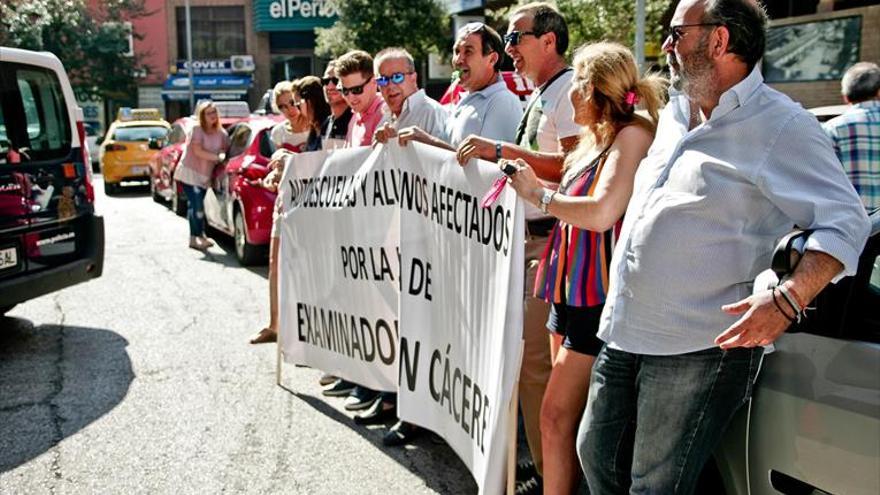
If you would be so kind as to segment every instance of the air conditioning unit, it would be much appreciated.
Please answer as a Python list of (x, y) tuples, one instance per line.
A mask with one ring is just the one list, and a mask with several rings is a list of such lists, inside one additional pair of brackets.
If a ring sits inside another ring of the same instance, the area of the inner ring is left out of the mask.
[(252, 72), (255, 70), (255, 66), (253, 58), (251, 55), (232, 55), (230, 59), (232, 70), (235, 72)]

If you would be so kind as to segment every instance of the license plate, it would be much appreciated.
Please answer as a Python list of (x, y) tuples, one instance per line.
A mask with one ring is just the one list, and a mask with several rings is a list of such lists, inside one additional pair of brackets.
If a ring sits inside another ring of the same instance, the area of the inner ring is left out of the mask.
[(0, 270), (11, 268), (16, 266), (18, 261), (17, 250), (15, 247), (9, 247), (0, 249)]
[(148, 166), (134, 166), (130, 168), (132, 176), (133, 175), (149, 175), (150, 171), (150, 167)]

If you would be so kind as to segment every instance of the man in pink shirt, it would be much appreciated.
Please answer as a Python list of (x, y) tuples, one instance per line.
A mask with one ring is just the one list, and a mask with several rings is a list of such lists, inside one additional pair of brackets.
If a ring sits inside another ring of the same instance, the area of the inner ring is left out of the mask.
[(345, 54), (336, 61), (336, 73), (340, 80), (340, 91), (354, 113), (350, 122), (346, 142), (347, 147), (368, 146), (372, 144), (373, 135), (383, 116), (383, 101), (377, 91), (377, 85), (373, 73), (373, 59), (367, 52), (356, 50)]

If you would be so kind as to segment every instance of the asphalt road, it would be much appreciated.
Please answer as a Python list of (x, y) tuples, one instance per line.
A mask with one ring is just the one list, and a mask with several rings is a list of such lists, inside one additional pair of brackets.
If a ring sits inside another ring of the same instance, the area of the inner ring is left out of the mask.
[(153, 202), (143, 189), (105, 198), (97, 178), (98, 208), (106, 220), (106, 249), (103, 277), (20, 305), (0, 319), (0, 494), (83, 493), (283, 493), (287, 494), (360, 493), (476, 493), (472, 477), (450, 448), (433, 436), (424, 436), (406, 448), (385, 448), (380, 441), (388, 426), (359, 427), (342, 407), (342, 400), (321, 397), (317, 370), (284, 366), (282, 388), (275, 384), (275, 345), (249, 346), (246, 338), (268, 321), (266, 266), (250, 269), (237, 265), (230, 240), (224, 240), (204, 254), (188, 248), (187, 223), (163, 206)]

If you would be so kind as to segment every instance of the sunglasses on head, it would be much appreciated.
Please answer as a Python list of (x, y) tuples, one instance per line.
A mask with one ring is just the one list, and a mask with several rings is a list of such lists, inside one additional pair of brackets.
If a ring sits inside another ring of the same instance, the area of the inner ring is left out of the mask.
[(672, 45), (676, 44), (685, 33), (685, 28), (696, 27), (717, 27), (723, 25), (720, 23), (714, 22), (716, 23), (699, 23), (689, 24), (673, 25), (669, 27), (667, 34), (667, 38), (671, 38)]
[(504, 35), (503, 39), (505, 43), (511, 46), (517, 46), (520, 42), (522, 37), (527, 35), (538, 36), (538, 34), (533, 31), (511, 31)]
[(373, 76), (371, 73), (361, 85), (354, 86), (347, 88), (343, 87), (339, 90), (344, 96), (348, 96), (349, 94), (360, 95), (363, 93), (365, 87), (371, 80)]
[(334, 85), (338, 85), (339, 81), (340, 80), (336, 77), (325, 77), (321, 79), (322, 86), (326, 86), (332, 83)]
[(395, 72), (389, 76), (381, 75), (376, 78), (377, 86), (384, 87), (390, 83), (394, 83), (396, 85), (400, 85), (405, 80), (405, 76), (414, 73), (412, 72)]
[(459, 38), (472, 34), (480, 32), (487, 26), (481, 22), (470, 22), (461, 27), (457, 33), (457, 38)]

